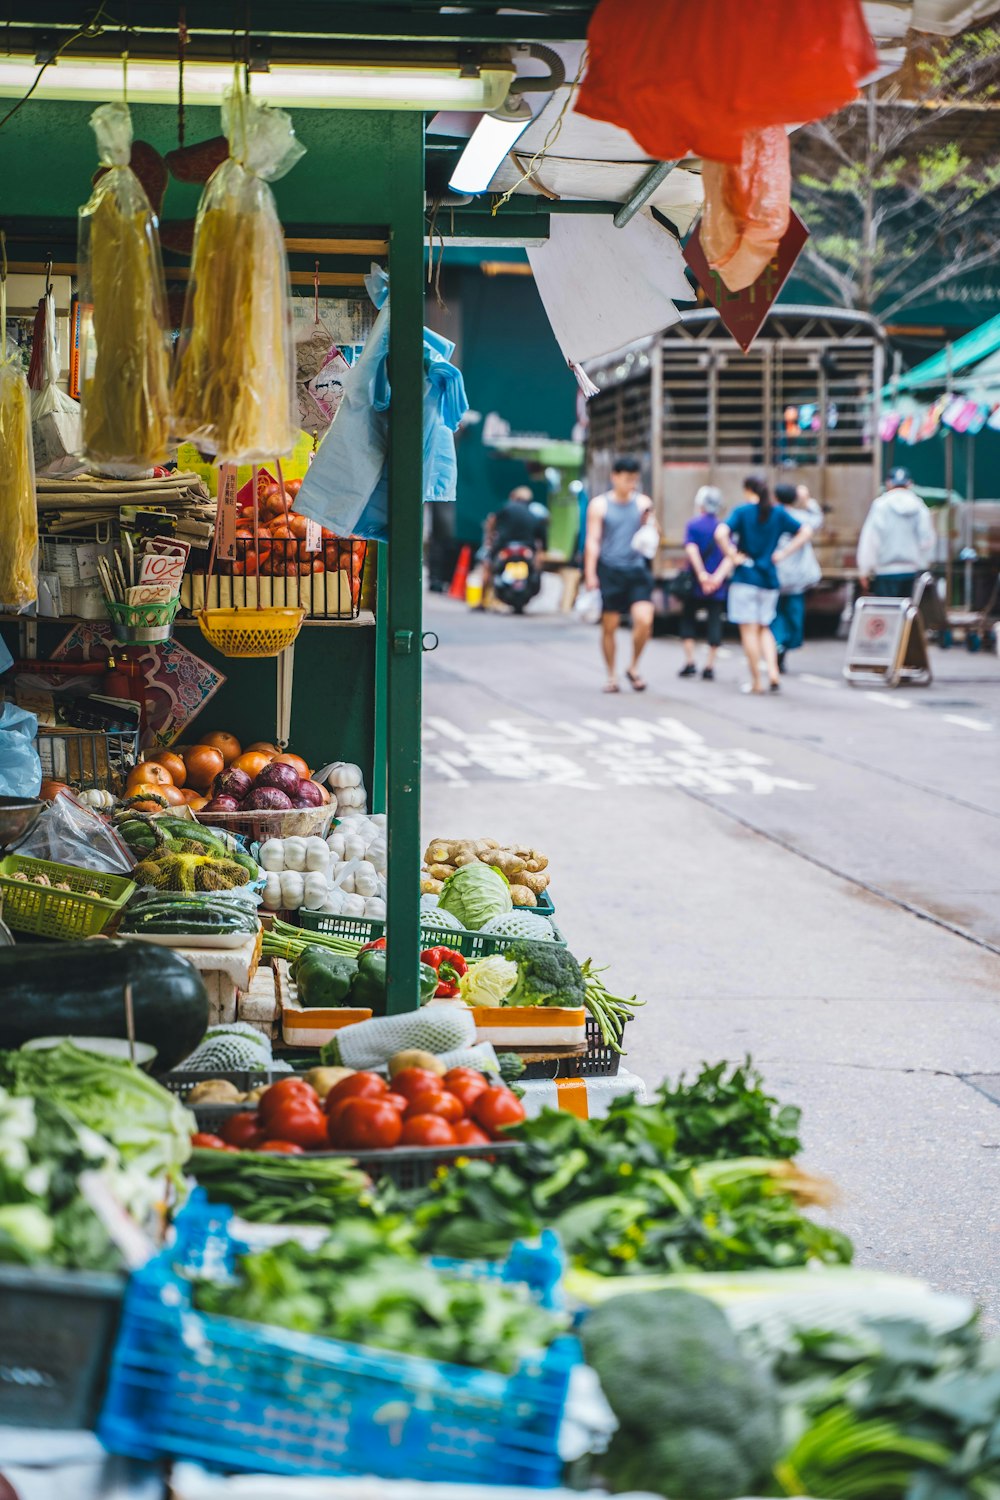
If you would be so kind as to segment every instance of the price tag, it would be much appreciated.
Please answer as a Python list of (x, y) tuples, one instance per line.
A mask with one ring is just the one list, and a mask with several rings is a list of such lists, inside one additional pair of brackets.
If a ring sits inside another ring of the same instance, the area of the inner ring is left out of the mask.
[(305, 540), (305, 551), (310, 552), (317, 552), (321, 550), (322, 544), (322, 529), (319, 523), (308, 519)]
[(217, 557), (229, 560), (234, 558), (236, 551), (236, 530), (238, 510), (237, 495), (237, 467), (232, 464), (222, 464), (219, 469), (218, 491), (219, 507), (217, 528), (218, 534)]
[(185, 566), (184, 556), (174, 556), (157, 553), (147, 553), (142, 558), (138, 582), (140, 586), (145, 585), (169, 586), (171, 590), (170, 598), (179, 592)]

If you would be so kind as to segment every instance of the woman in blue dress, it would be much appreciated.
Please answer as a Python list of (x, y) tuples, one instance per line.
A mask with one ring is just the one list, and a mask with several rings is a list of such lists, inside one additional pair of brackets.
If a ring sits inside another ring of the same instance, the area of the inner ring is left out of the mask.
[(805, 545), (813, 535), (811, 527), (801, 523), (783, 507), (775, 504), (765, 479), (751, 475), (743, 481), (745, 501), (716, 529), (716, 542), (735, 567), (728, 595), (727, 612), (730, 620), (739, 626), (741, 642), (749, 666), (750, 682), (743, 691), (761, 694), (760, 663), (763, 657), (771, 693), (780, 691), (780, 682), (777, 649), (771, 629), (780, 595), (776, 565)]

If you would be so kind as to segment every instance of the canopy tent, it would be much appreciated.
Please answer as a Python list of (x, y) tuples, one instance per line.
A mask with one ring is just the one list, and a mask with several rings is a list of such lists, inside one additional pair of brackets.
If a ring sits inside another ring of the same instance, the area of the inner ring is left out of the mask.
[(926, 395), (936, 390), (980, 388), (984, 390), (984, 398), (1000, 403), (1000, 315), (997, 315), (947, 346), (894, 380), (883, 389), (883, 398), (891, 400), (904, 393), (921, 393)]

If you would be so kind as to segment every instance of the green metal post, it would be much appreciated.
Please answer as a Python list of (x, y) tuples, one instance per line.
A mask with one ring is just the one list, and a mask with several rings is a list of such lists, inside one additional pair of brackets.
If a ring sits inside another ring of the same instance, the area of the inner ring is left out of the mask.
[(374, 544), (376, 559), (375, 701), (374, 706), (371, 812), (383, 813), (386, 808), (388, 665), (388, 617), (387, 550), (383, 544)]
[(388, 1009), (391, 1014), (416, 1009), (419, 1004), (420, 775), (423, 494), (422, 462), (423, 362), (423, 234), (424, 212), (423, 122), (420, 115), (386, 115), (386, 149), (389, 154), (390, 385), (388, 580), (385, 617), (387, 626), (387, 801), (388, 823)]

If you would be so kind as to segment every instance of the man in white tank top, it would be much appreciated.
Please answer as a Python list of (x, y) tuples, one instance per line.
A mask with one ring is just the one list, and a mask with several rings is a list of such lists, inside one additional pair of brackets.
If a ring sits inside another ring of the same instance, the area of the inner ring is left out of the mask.
[(639, 660), (652, 632), (654, 609), (652, 601), (653, 576), (651, 562), (659, 543), (650, 498), (639, 491), (640, 464), (636, 459), (617, 458), (611, 472), (611, 489), (589, 501), (584, 554), (584, 585), (589, 590), (600, 589), (602, 599), (601, 646), (608, 673), (604, 691), (611, 694), (620, 692), (616, 669), (616, 633), (623, 613), (630, 616), (632, 628), (632, 658), (625, 674), (634, 691), (643, 692), (647, 685), (638, 670)]

